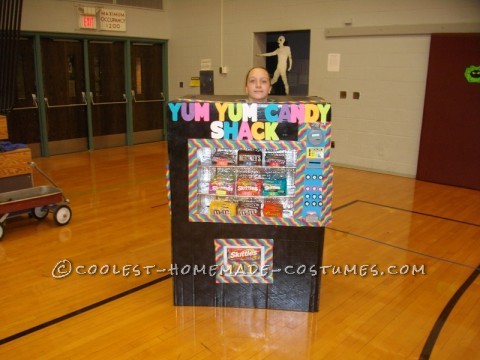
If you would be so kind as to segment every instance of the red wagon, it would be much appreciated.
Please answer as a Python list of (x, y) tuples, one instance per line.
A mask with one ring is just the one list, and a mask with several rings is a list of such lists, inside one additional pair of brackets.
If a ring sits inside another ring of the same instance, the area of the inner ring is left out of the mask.
[[(39, 220), (46, 218), (49, 212), (53, 213), (55, 224), (62, 226), (68, 224), (72, 216), (72, 212), (69, 206), (69, 200), (65, 198), (62, 191), (57, 186), (38, 186), (29, 188), (0, 193), (0, 241), (3, 237), (4, 233), (4, 223), (7, 218), (22, 214), (29, 213), (35, 218)], [(42, 175), (47, 176), (37, 168), (35, 164), (31, 163), (30, 165), (40, 171)], [(47, 177), (52, 183), (53, 181)]]

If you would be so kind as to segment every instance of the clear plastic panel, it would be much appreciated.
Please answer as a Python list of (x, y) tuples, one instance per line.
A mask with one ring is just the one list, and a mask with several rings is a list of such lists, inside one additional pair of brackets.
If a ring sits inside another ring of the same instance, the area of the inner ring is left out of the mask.
[[(198, 213), (205, 215), (234, 211), (234, 215), (240, 216), (244, 215), (277, 216), (287, 218), (293, 217), (293, 209), (295, 190), (296, 150), (258, 150), (218, 149), (207, 147), (197, 149), (197, 156), (200, 164), (198, 171)], [(213, 201), (215, 210), (210, 209)], [(261, 153), (261, 161), (259, 157)]]

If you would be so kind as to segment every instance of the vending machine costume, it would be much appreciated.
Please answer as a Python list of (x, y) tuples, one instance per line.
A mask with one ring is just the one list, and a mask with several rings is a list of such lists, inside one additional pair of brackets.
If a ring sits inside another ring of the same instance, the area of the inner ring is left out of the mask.
[(331, 139), (331, 105), (319, 98), (279, 98), (267, 103), (248, 103), (235, 97), (219, 96), (192, 96), (169, 102), (167, 131), (169, 156), (168, 186), (172, 218), (172, 253), (174, 288), (174, 301), (175, 305), (244, 307), (310, 311), (318, 311), (324, 234), (324, 228), (332, 219), (331, 212), (333, 171), (329, 160)]

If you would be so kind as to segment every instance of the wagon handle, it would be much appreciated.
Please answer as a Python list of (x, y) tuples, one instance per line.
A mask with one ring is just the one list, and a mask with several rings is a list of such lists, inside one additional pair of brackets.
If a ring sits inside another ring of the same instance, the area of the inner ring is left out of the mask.
[[(27, 163), (31, 166), (31, 167), (35, 169), (43, 176), (53, 185), (58, 188), (60, 187), (44, 172), (44, 171), (39, 168), (35, 162), (31, 161)], [(69, 199), (68, 199), (63, 195), (63, 191), (62, 193), (63, 197), (65, 202), (69, 203)]]
[(32, 168), (34, 168), (43, 176), (52, 184), (56, 187), (58, 187), (58, 185), (44, 172), (39, 168), (35, 162), (32, 161), (28, 163)]

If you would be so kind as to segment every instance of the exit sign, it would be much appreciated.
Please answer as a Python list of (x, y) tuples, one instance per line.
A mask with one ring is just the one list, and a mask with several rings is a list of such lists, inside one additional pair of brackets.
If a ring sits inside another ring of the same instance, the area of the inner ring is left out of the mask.
[(80, 14), (79, 22), (80, 28), (85, 29), (96, 29), (96, 16), (94, 15), (86, 15)]

